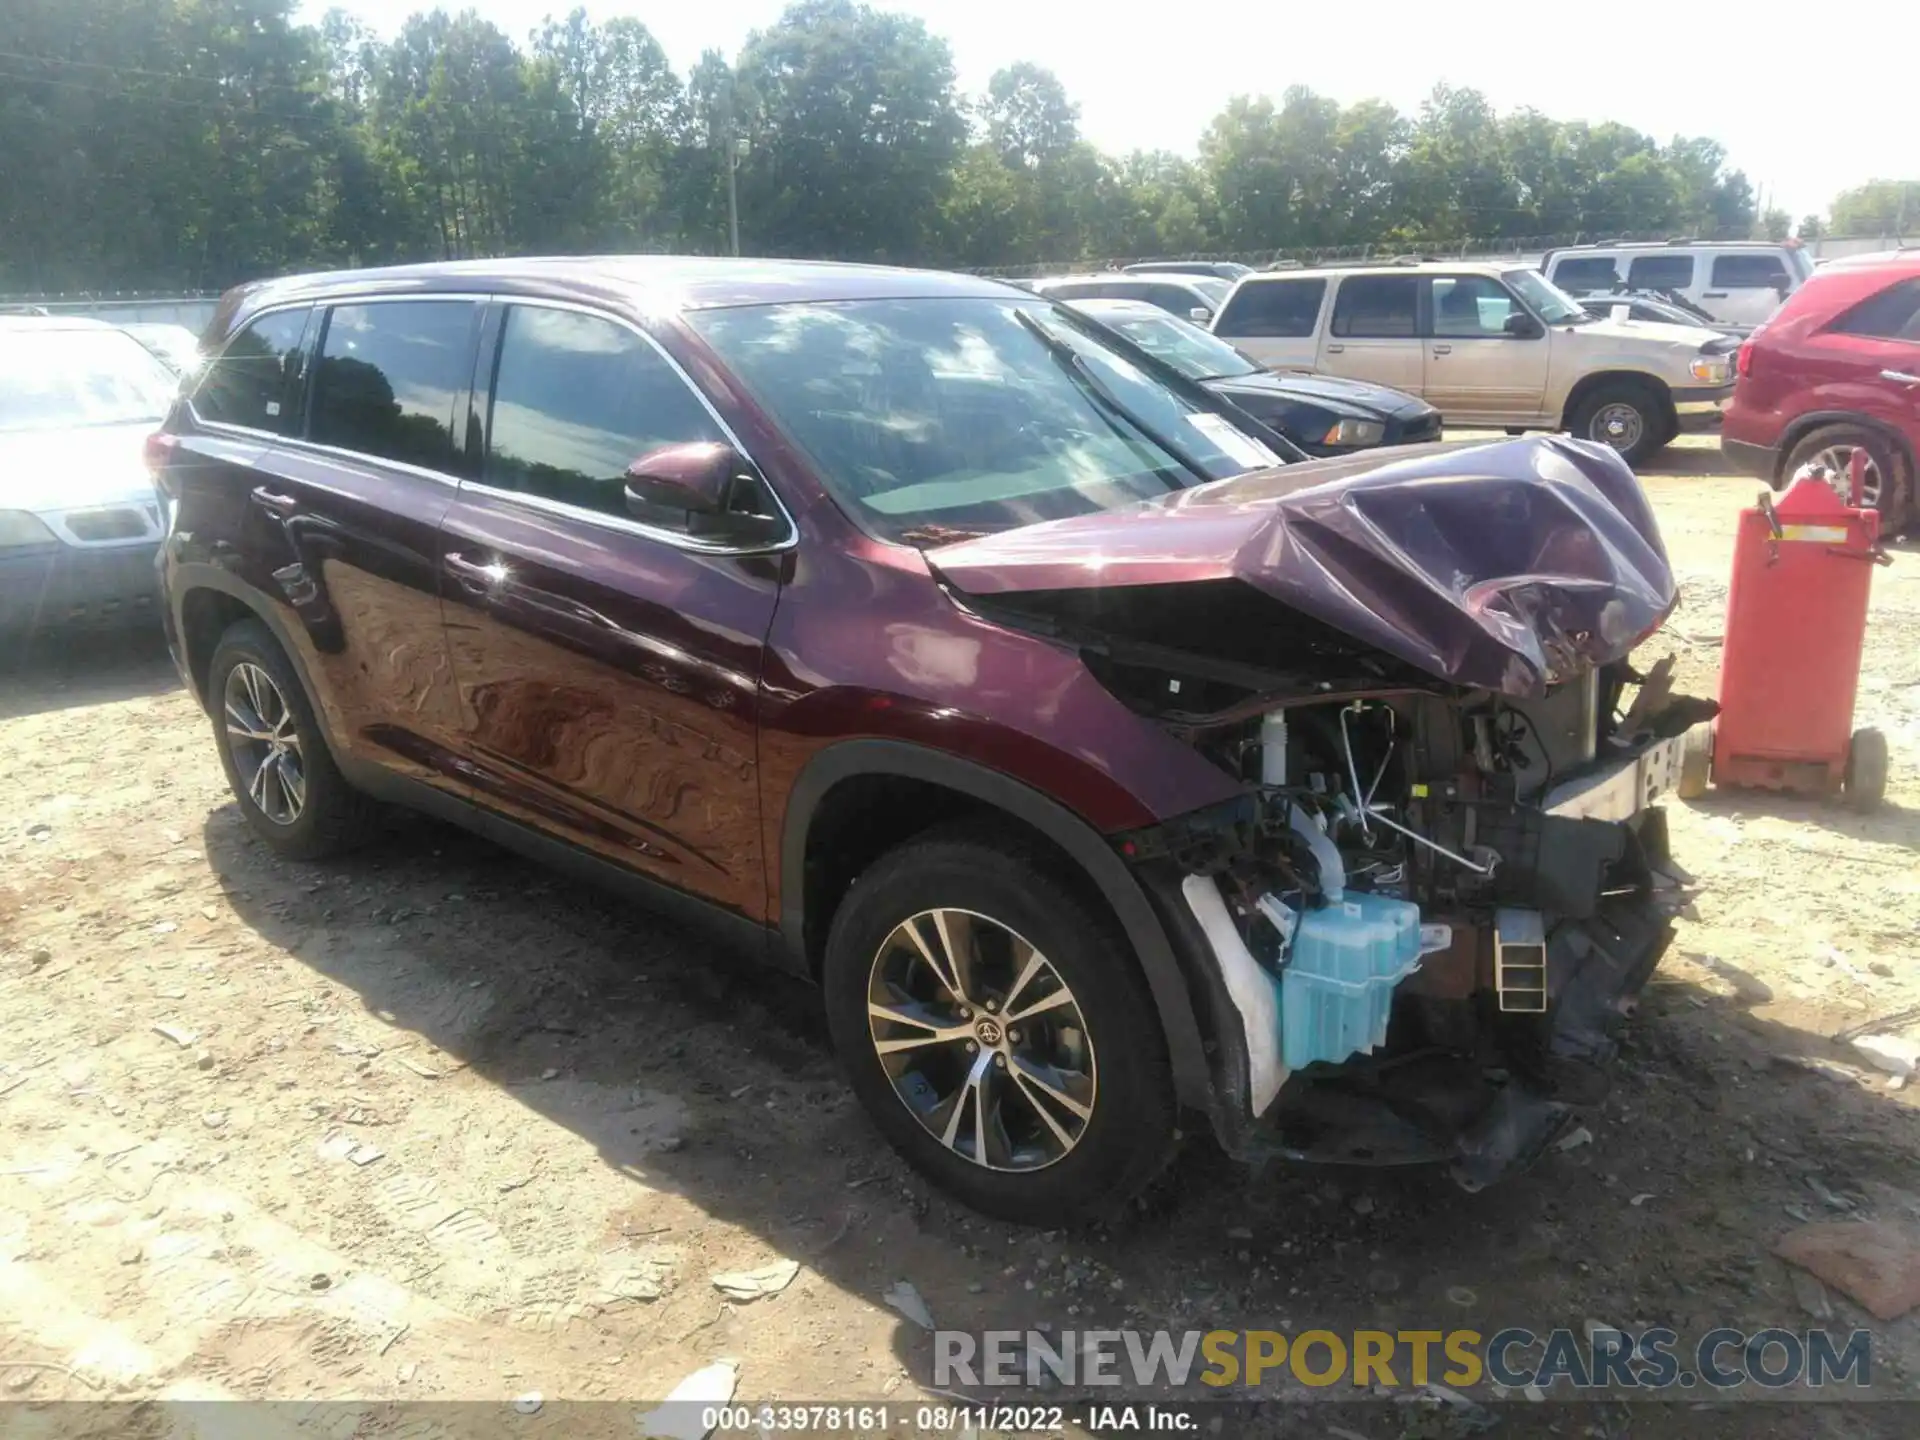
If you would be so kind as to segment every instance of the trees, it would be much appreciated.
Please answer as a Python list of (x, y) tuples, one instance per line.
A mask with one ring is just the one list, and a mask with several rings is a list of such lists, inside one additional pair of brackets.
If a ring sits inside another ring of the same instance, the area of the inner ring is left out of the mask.
[(1835, 234), (1895, 237), (1908, 235), (1920, 229), (1920, 181), (1874, 180), (1836, 196), (1830, 208), (1831, 232)]
[[(1757, 223), (1752, 188), (1712, 139), (1677, 137), (1665, 143), (1619, 124), (1564, 123), (1532, 110), (1499, 115), (1478, 91), (1438, 86), (1413, 116), (1375, 99), (1346, 105), (1297, 85), (1278, 97), (1228, 97), (1191, 157), (1161, 150), (1109, 157), (1082, 136), (1078, 107), (1054, 73), (1027, 60), (1001, 69), (969, 104), (957, 92), (949, 47), (920, 21), (852, 0), (798, 0), (732, 58), (710, 51), (682, 78), (645, 24), (624, 16), (598, 24), (576, 8), (517, 40), (470, 10), (417, 12), (384, 39), (339, 11), (302, 24), (300, 0), (8, 0), (0, 31), (0, 289), (215, 287), (291, 269), (479, 254), (579, 250), (726, 251), (729, 139), (749, 140), (737, 174), (744, 246), (751, 252), (979, 266), (1150, 255), (1372, 245), (1406, 248), (1488, 239), (1646, 232), (1749, 233)], [(1881, 231), (1920, 223), (1920, 183), (1880, 181), (1835, 200), (1835, 227)]]

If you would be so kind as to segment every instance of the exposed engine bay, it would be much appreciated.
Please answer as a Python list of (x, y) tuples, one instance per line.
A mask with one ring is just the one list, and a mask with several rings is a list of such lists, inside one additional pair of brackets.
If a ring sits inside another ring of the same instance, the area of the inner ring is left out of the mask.
[[(1073, 645), (1106, 689), (1241, 782), (1238, 796), (1118, 838), (1184, 955), (1210, 957), (1189, 978), (1211, 1002), (1216, 1086), (1227, 1098), (1213, 1122), (1231, 1150), (1351, 1163), (1449, 1162), (1459, 1182), (1475, 1189), (1537, 1157), (1577, 1105), (1600, 1098), (1619, 1020), (1665, 951), (1677, 894), (1658, 797), (1677, 782), (1686, 731), (1715, 714), (1713, 702), (1673, 696), (1666, 663), (1639, 674), (1628, 657), (1676, 601), (1646, 498), (1618, 458), (1561, 442), (1531, 441), (1376, 467), (1349, 480), (1293, 489), (1315, 465), (1247, 477), (1165, 501), (1165, 516), (1218, 546), (1219, 560), (1196, 567), (1176, 543), (1127, 550), (1127, 532), (1095, 523), (1049, 526), (935, 553), (985, 614)], [(1083, 584), (1061, 559), (1072, 540), (1101, 549), (1104, 584)]]

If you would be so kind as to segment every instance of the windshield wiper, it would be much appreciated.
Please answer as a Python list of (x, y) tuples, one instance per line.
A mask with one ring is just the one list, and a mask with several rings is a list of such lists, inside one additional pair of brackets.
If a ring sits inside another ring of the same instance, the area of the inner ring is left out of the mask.
[(1140, 418), (1121, 402), (1087, 364), (1082, 355), (1025, 310), (1014, 309), (1014, 317), (1041, 342), (1058, 365), (1098, 407), (1128, 424), (1204, 484), (1213, 479), (1189, 453)]

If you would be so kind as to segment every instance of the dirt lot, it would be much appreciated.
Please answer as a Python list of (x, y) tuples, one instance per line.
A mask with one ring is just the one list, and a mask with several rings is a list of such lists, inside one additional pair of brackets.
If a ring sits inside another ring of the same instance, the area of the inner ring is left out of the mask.
[[(409, 822), (377, 849), (329, 867), (281, 865), (249, 840), (224, 787), (207, 725), (153, 646), (91, 648), (0, 674), (0, 1403), (0, 1428), (59, 1416), (31, 1402), (144, 1397), (652, 1399), (716, 1357), (737, 1358), (742, 1399), (920, 1399), (931, 1342), (881, 1298), (907, 1279), (944, 1326), (1402, 1328), (1669, 1324), (1681, 1332), (1826, 1323), (1875, 1331), (1875, 1393), (1920, 1398), (1920, 1313), (1886, 1325), (1796, 1279), (1768, 1246), (1798, 1219), (1857, 1213), (1920, 1221), (1920, 1080), (1897, 1090), (1848, 1043), (1858, 1033), (1920, 1034), (1920, 555), (1879, 572), (1860, 712), (1893, 740), (1890, 803), (1872, 818), (1798, 801), (1726, 793), (1672, 809), (1675, 850), (1702, 888), (1644, 1004), (1612, 1097), (1583, 1117), (1592, 1142), (1550, 1156), (1527, 1177), (1474, 1197), (1429, 1174), (1237, 1169), (1196, 1141), (1138, 1219), (1097, 1234), (1037, 1234), (975, 1219), (928, 1190), (881, 1146), (838, 1079), (811, 994), (455, 832)], [(1734, 515), (1755, 484), (1714, 474), (1715, 450), (1670, 450), (1649, 481), (1687, 596), (1666, 637), (1686, 683), (1713, 693)], [(1518, 1395), (1496, 1409), (1507, 1432), (1551, 1412), (1561, 1434), (1911, 1434), (1895, 1412), (1796, 1406), (1530, 1408)], [(748, 1304), (726, 1303), (709, 1276), (784, 1258), (802, 1266), (785, 1293)], [(1436, 1418), (1387, 1402), (1342, 1412), (1345, 1435), (1437, 1434)]]

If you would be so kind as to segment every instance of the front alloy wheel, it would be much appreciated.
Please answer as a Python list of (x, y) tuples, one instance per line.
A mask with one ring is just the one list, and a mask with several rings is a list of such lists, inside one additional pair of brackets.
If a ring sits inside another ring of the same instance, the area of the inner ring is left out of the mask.
[(984, 915), (957, 909), (935, 909), (910, 916), (890, 932), (873, 958), (867, 1005), (873, 1048), (901, 1103), (946, 1149), (992, 1171), (1031, 1171), (1051, 1165), (1070, 1153), (1083, 1137), (1097, 1098), (1096, 1061), (1086, 1022), (1071, 989), (1041, 951), (1012, 929)]
[(223, 697), (226, 740), (237, 778), (243, 783), (248, 797), (264, 818), (276, 825), (289, 826), (297, 822), (306, 804), (306, 773), (300, 739), (288, 701), (272, 677), (260, 665), (243, 661), (228, 671)]
[(829, 1028), (854, 1090), (875, 1125), (914, 1167), (964, 1204), (1003, 1220), (1052, 1227), (1114, 1215), (1158, 1173), (1173, 1152), (1177, 1113), (1167, 1044), (1152, 994), (1127, 937), (1065, 856), (1039, 846), (1012, 827), (981, 816), (917, 836), (873, 861), (835, 907), (821, 974)]

